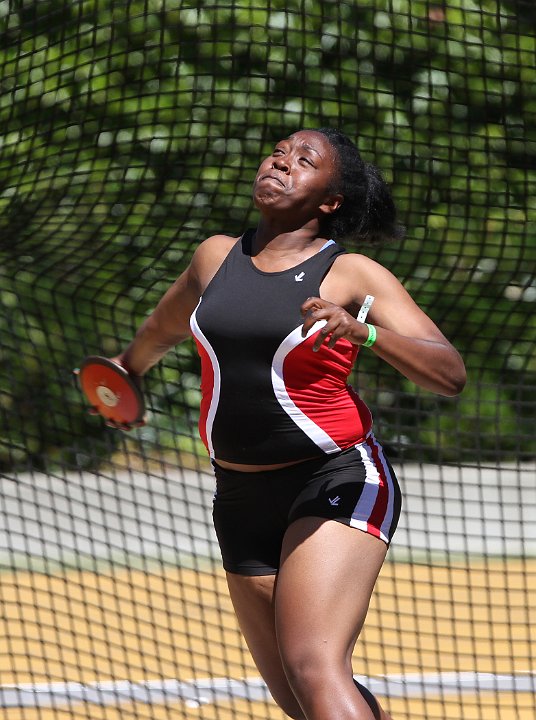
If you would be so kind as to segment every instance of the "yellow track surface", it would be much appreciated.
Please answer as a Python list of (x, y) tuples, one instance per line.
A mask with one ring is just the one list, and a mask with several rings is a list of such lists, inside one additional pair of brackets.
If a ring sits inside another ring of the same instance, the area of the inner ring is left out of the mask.
[[(223, 574), (171, 568), (150, 569), (146, 571), (118, 569), (104, 574), (69, 570), (54, 576), (24, 572), (0, 574), (0, 685), (119, 680), (134, 682), (163, 678), (192, 680), (210, 677), (235, 678), (258, 676), (236, 626)], [(522, 674), (531, 670), (530, 659), (534, 654), (534, 629), (536, 625), (536, 563), (511, 560), (451, 567), (388, 563), (383, 569), (363, 633), (355, 653), (354, 672), (373, 677), (396, 674), (463, 672)], [(193, 708), (178, 700), (164, 705), (136, 703), (109, 705), (60, 703), (54, 708), (4, 708), (3, 720), (161, 720), (172, 718), (227, 720), (233, 718), (283, 718), (282, 713), (272, 705), (235, 699)], [(529, 695), (500, 692), (473, 693), (440, 697), (381, 699), (396, 720), (534, 720), (534, 698)]]

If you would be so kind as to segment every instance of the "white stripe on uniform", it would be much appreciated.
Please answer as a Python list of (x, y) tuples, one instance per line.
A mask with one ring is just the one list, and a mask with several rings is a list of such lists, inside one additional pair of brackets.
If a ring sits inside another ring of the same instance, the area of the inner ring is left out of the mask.
[(212, 441), (212, 429), (217, 409), (219, 403), (221, 383), (221, 373), (219, 363), (216, 355), (211, 345), (201, 330), (197, 322), (196, 313), (202, 301), (202, 297), (190, 318), (190, 326), (195, 337), (205, 350), (211, 362), (213, 373), (213, 387), (211, 400), (206, 421), (206, 433), (208, 449), (211, 459), (215, 457)]
[(295, 348), (318, 331), (327, 323), (324, 319), (314, 324), (305, 337), (301, 336), (302, 326), (298, 327), (287, 336), (280, 345), (274, 356), (271, 373), (272, 383), (277, 400), (283, 409), (302, 431), (321, 449), (328, 454), (337, 452), (341, 449), (326, 432), (299, 409), (290, 397), (285, 386), (283, 375), (284, 362), (289, 353)]
[[(366, 532), (370, 532), (369, 527), (369, 521), (375, 510), (379, 497), (382, 477), (386, 485), (385, 492), (387, 496), (387, 503), (381, 525), (379, 529), (380, 537), (384, 542), (389, 543), (389, 530), (392, 523), (393, 517), (395, 490), (393, 479), (383, 454), (383, 450), (371, 432), (364, 442), (354, 446), (360, 454), (365, 470), (365, 485), (351, 518), (350, 525)], [(380, 465), (379, 469), (373, 455), (373, 447), (377, 452)]]

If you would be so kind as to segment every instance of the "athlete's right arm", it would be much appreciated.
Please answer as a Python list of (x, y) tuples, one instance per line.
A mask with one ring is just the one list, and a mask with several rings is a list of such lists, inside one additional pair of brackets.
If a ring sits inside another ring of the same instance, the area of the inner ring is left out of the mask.
[(170, 349), (191, 335), (189, 322), (190, 317), (206, 287), (219, 268), (237, 238), (219, 235), (207, 238), (196, 250), (190, 264), (163, 296), (154, 310), (142, 324), (128, 347), (115, 359), (133, 375), (142, 376), (167, 353)]

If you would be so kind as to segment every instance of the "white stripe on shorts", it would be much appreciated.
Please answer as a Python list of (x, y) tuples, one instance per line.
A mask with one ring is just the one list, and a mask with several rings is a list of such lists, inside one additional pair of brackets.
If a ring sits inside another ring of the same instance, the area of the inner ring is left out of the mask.
[[(360, 453), (365, 470), (365, 485), (358, 502), (352, 514), (350, 525), (371, 534), (370, 521), (371, 517), (376, 514), (378, 509), (384, 513), (379, 530), (379, 536), (384, 542), (389, 543), (390, 539), (388, 534), (393, 520), (395, 490), (393, 478), (384, 456), (382, 447), (371, 432), (363, 442), (355, 446), (356, 450)], [(386, 508), (378, 508), (378, 503), (382, 503)], [(382, 479), (384, 484), (383, 491), (381, 486)], [(374, 456), (376, 453), (377, 461)]]

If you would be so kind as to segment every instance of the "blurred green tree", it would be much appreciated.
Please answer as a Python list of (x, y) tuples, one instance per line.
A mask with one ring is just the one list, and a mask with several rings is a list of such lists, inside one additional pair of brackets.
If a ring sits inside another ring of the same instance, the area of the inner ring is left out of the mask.
[[(89, 466), (112, 452), (120, 440), (82, 412), (80, 397), (69, 372), (87, 353), (113, 354), (123, 346), (204, 237), (219, 231), (237, 234), (254, 220), (249, 189), (260, 158), (275, 140), (298, 128), (335, 124), (357, 139), (365, 157), (379, 165), (391, 183), (408, 236), (404, 244), (374, 252), (403, 282), (465, 356), (470, 386), (458, 400), (445, 402), (422, 393), (368, 353), (360, 363), (359, 385), (375, 411), (382, 435), (401, 458), (456, 461), (534, 457), (536, 252), (536, 90), (534, 14), (532, 3), (484, 1), (372, 0), (358, 3), (321, 0), (274, 0), (264, 9), (244, 0), (221, 0), (215, 7), (198, 0), (132, 0), (128, 3), (54, 0), (19, 0), (0, 11), (2, 77), (0, 179), (0, 467), (44, 466), (55, 461)], [(160, 447), (197, 453), (198, 368), (192, 344), (185, 344), (149, 375), (151, 424), (135, 436)]]

